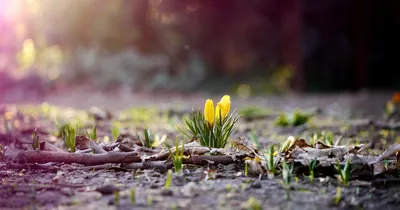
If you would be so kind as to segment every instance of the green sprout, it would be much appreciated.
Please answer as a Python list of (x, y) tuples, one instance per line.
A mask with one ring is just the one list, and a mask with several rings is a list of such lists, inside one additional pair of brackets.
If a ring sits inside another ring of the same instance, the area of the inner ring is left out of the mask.
[(113, 139), (117, 139), (120, 133), (122, 127), (120, 122), (115, 121), (112, 123), (111, 132)]
[(290, 200), (290, 188), (292, 176), (293, 170), (293, 162), (290, 167), (284, 160), (282, 163), (282, 182), (284, 187), (286, 191), (286, 196), (287, 200)]
[(172, 170), (168, 170), (167, 177), (165, 184), (165, 189), (169, 189), (171, 185), (172, 179)]
[(144, 139), (143, 139), (139, 136), (140, 141), (141, 141), (143, 146), (149, 148), (151, 148), (152, 147), (153, 139), (151, 139), (151, 134), (149, 130), (148, 129), (144, 129)]
[(95, 124), (92, 129), (92, 132), (90, 134), (90, 139), (92, 140), (96, 140), (97, 138), (97, 127)]
[(334, 144), (333, 138), (334, 140), (334, 135), (332, 131), (327, 131), (329, 132), (323, 131), (322, 131), (319, 133), (317, 132), (312, 135), (311, 134), (310, 141), (310, 145), (314, 146), (318, 141), (320, 141), (325, 144), (329, 146), (333, 146)]
[(120, 194), (118, 190), (115, 190), (114, 195), (114, 205), (119, 206), (120, 204)]
[(35, 128), (34, 132), (33, 130), (32, 139), (33, 141), (32, 146), (35, 151), (40, 151), (40, 149), (39, 136), (37, 134), (37, 129)]
[(242, 204), (242, 206), (244, 209), (255, 210), (261, 210), (263, 209), (261, 204), (259, 200), (255, 199), (254, 197), (250, 197), (246, 202)]
[(183, 142), (180, 149), (179, 147), (179, 143), (177, 139), (175, 146), (175, 152), (172, 152), (169, 145), (166, 145), (172, 157), (171, 156), (173, 164), (175, 173), (179, 175), (181, 175), (183, 166), (184, 152), (184, 146)]
[(230, 184), (227, 184), (225, 188), (227, 192), (230, 192), (232, 189)]
[(269, 178), (273, 178), (276, 172), (276, 167), (274, 159), (274, 154), (275, 150), (274, 149), (274, 145), (269, 145), (267, 150), (268, 152), (268, 157), (266, 163), (268, 176)]
[(135, 188), (131, 188), (130, 193), (130, 201), (133, 206), (136, 202), (136, 192)]
[(147, 197), (146, 201), (147, 205), (150, 205), (148, 206), (152, 205), (153, 199), (152, 200), (152, 196), (150, 193)]
[(339, 161), (337, 160), (336, 170), (338, 171), (338, 175), (337, 176), (338, 180), (341, 184), (345, 186), (349, 186), (351, 176), (350, 163), (350, 159), (347, 159), (345, 165), (343, 169), (342, 168)]
[(333, 146), (334, 144), (333, 139), (334, 135), (333, 132), (329, 131), (329, 132), (322, 131), (321, 134), (321, 135), (323, 139), (323, 143), (324, 143), (329, 146)]
[(339, 187), (336, 188), (336, 193), (335, 197), (334, 202), (336, 205), (340, 202), (341, 198), (341, 188)]
[(310, 115), (301, 112), (298, 110), (296, 110), (290, 113), (282, 113), (276, 118), (275, 123), (277, 125), (285, 127), (290, 126), (297, 126), (302, 125), (308, 122), (311, 117)]
[(143, 146), (148, 148), (152, 148), (160, 146), (163, 142), (164, 143), (167, 137), (167, 135), (165, 134), (161, 136), (157, 135), (159, 134), (152, 135), (149, 129), (144, 129), (144, 138), (142, 138), (139, 134), (138, 136)]
[(62, 137), (63, 135), (64, 142), (67, 148), (70, 152), (75, 152), (76, 136), (77, 136), (79, 132), (79, 128), (77, 124), (76, 128), (75, 128), (68, 124), (64, 124), (61, 129)]
[(249, 162), (245, 161), (245, 169), (244, 170), (245, 176), (248, 176), (249, 166), (248, 167), (248, 163)]
[(309, 164), (309, 178), (312, 183), (315, 177), (315, 169), (317, 162), (317, 160), (316, 159), (312, 160)]

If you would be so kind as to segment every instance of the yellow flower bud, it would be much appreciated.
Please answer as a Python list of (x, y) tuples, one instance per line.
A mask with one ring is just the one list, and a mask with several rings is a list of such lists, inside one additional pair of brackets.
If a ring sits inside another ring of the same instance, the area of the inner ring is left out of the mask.
[(218, 102), (216, 109), (216, 113), (215, 113), (217, 121), (219, 121), (220, 115), (222, 121), (227, 117), (230, 110), (231, 101), (230, 100), (230, 96), (228, 95), (226, 95), (221, 98), (220, 102)]
[(204, 117), (206, 121), (207, 121), (209, 126), (212, 126), (214, 121), (214, 108), (213, 101), (209, 99), (207, 99), (204, 107)]

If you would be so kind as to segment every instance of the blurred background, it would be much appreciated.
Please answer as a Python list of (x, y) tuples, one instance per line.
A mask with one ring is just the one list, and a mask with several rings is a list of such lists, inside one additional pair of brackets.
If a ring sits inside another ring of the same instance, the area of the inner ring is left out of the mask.
[(112, 90), (120, 88), (136, 91), (190, 92), (194, 91), (219, 92), (235, 92), (244, 95), (271, 93), (353, 91), (364, 89), (394, 90), (400, 88), (400, 75), (398, 59), (400, 18), (400, 0), (373, 1), (369, 0), (226, 0), (0, 0), (0, 92), (12, 87), (17, 88), (38, 89), (46, 91), (64, 87), (86, 85), (99, 90)]

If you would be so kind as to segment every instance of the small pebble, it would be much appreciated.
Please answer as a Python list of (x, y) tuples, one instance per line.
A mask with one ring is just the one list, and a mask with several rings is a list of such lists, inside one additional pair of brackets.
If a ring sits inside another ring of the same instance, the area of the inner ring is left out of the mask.
[(166, 188), (162, 189), (161, 194), (161, 195), (166, 196), (172, 196), (173, 195), (173, 191), (169, 189), (164, 189)]
[(251, 186), (252, 188), (259, 189), (263, 186), (262, 185), (260, 181), (256, 181), (252, 183)]
[(113, 184), (107, 184), (105, 185), (104, 185), (95, 189), (95, 191), (99, 192), (104, 195), (105, 194), (112, 194), (117, 190), (119, 189)]

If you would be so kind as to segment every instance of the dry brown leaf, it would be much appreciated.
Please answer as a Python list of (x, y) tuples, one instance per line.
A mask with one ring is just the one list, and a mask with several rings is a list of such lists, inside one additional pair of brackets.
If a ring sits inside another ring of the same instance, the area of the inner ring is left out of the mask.
[(90, 139), (88, 136), (84, 135), (78, 135), (80, 136), (76, 136), (76, 148), (80, 150), (84, 150), (89, 149)]
[(315, 148), (320, 149), (325, 149), (332, 148), (332, 146), (329, 146), (324, 143), (321, 141), (317, 141), (316, 145), (315, 143)]
[(288, 151), (291, 151), (297, 148), (311, 147), (312, 146), (308, 145), (304, 139), (298, 139), (289, 147)]
[(245, 161), (248, 166), (248, 174), (251, 175), (255, 175), (257, 176), (261, 174), (264, 175), (266, 174), (266, 171), (262, 166), (257, 160), (247, 160)]

